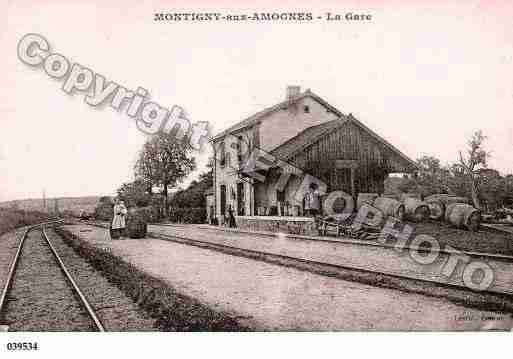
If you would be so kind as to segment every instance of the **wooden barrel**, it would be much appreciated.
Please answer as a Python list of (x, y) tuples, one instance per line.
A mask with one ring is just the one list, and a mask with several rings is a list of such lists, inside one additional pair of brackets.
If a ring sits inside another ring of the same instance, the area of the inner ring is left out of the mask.
[(428, 196), (424, 199), (426, 202), (439, 201), (443, 203), (446, 206), (453, 203), (461, 203), (470, 204), (470, 200), (468, 198), (446, 194), (436, 194)]
[(385, 197), (379, 197), (374, 200), (373, 206), (377, 208), (383, 212), (386, 217), (392, 216), (402, 221), (404, 219), (405, 211), (405, 206), (400, 202), (394, 199), (389, 198)]
[[(386, 217), (383, 212), (379, 209), (367, 203), (363, 203), (361, 209), (367, 212), (367, 218), (361, 218), (364, 223), (357, 223), (356, 220), (353, 222), (352, 226), (358, 225), (362, 225), (364, 229), (378, 229), (383, 227)], [(358, 214), (356, 218), (358, 218), (359, 218)]]
[(421, 222), (427, 220), (430, 216), (430, 209), (426, 202), (424, 202), (419, 199), (412, 197), (406, 197), (403, 202), (405, 209), (405, 214), (407, 219), (417, 222)]
[(439, 201), (444, 202), (443, 199), (445, 197), (450, 196), (447, 194), (435, 194), (428, 196), (423, 199), (427, 202), (435, 201)]
[(401, 201), (401, 194), (395, 193), (386, 193), (388, 194), (383, 194), (382, 197), (393, 199), (399, 201)]
[(403, 203), (404, 203), (406, 199), (410, 198), (421, 199), (421, 197), (420, 193), (401, 193), (399, 196), (399, 200)]
[(128, 214), (126, 231), (128, 237), (135, 239), (145, 238), (147, 234), (147, 218), (146, 211), (143, 209), (135, 208), (130, 209)]
[(111, 224), (109, 228), (110, 238), (113, 239), (119, 239), (121, 234), (120, 230), (116, 230), (112, 228), (112, 226)]
[(449, 223), (456, 227), (461, 228), (465, 228), (469, 230), (474, 231), (478, 230), (481, 220), (481, 214), (479, 210), (467, 204), (461, 203), (454, 203), (448, 205), (446, 209), (445, 216), (445, 220)]
[(428, 201), (425, 201), (428, 206), (430, 210), (430, 218), (436, 220), (441, 220), (444, 218), (445, 210), (445, 204), (441, 201), (436, 199), (432, 199)]
[(358, 194), (357, 203), (357, 211), (358, 209), (359, 211), (363, 204), (368, 204), (372, 205), (374, 201), (379, 195), (376, 193), (360, 193)]
[(470, 205), (471, 203), (471, 202), (468, 198), (464, 197), (452, 196), (450, 196), (446, 198), (445, 201), (446, 206), (455, 203), (461, 203)]

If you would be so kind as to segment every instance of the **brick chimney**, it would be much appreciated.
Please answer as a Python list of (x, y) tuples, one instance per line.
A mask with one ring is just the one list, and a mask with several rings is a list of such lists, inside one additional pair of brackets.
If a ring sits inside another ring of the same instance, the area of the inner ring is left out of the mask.
[(286, 100), (290, 100), (289, 101), (298, 96), (299, 96), (300, 92), (300, 86), (287, 86), (286, 93)]

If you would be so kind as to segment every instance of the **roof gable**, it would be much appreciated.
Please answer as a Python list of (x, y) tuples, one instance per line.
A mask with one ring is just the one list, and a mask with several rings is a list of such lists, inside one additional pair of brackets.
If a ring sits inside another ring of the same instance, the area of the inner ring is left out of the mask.
[(319, 139), (324, 135), (330, 133), (346, 120), (336, 119), (325, 123), (310, 127), (301, 132), (277, 147), (271, 151), (271, 154), (277, 158), (285, 161), (305, 147)]
[(314, 93), (308, 88), (306, 91), (295, 97), (291, 100), (286, 100), (279, 103), (275, 105), (269, 107), (233, 125), (227, 129), (219, 133), (212, 138), (211, 141), (215, 141), (219, 140), (228, 134), (244, 129), (248, 128), (254, 125), (265, 118), (266, 116), (271, 114), (282, 109), (286, 108), (290, 105), (299, 101), (305, 98), (309, 97), (313, 99), (331, 111), (339, 116), (343, 115), (339, 110), (332, 106), (327, 102), (319, 96)]
[(285, 161), (303, 149), (319, 140), (339, 127), (351, 122), (355, 124), (377, 141), (404, 160), (413, 168), (418, 168), (416, 162), (411, 159), (383, 138), (369, 128), (351, 114), (346, 115), (330, 104), (322, 98), (308, 89), (291, 100), (286, 100), (265, 109), (239, 122), (218, 134), (210, 140), (214, 142), (219, 140), (228, 134), (244, 129), (249, 128), (261, 121), (268, 115), (276, 111), (286, 108), (290, 105), (308, 97), (313, 99), (338, 116), (339, 119), (334, 120), (314, 126), (308, 128), (283, 143), (271, 151), (274, 156)]
[(271, 151), (271, 154), (282, 161), (287, 161), (293, 156), (339, 128), (350, 123), (353, 123), (373, 138), (409, 164), (413, 168), (417, 168), (417, 164), (407, 156), (383, 138), (378, 135), (350, 114), (348, 116), (344, 116), (339, 119), (315, 126), (309, 127), (297, 135)]

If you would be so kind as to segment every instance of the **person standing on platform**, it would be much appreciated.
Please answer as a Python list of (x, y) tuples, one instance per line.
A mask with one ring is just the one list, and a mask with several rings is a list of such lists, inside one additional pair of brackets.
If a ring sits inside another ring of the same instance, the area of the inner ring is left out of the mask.
[(123, 201), (116, 199), (114, 207), (114, 215), (112, 223), (112, 229), (114, 233), (114, 238), (123, 238), (126, 226), (126, 221), (127, 209)]
[(320, 213), (320, 207), (321, 203), (320, 194), (318, 190), (318, 185), (315, 183), (311, 183), (308, 191), (305, 195), (305, 211), (307, 216), (316, 218)]
[(228, 211), (228, 215), (229, 227), (231, 228), (235, 228), (236, 226), (236, 221), (234, 215), (234, 211), (231, 205), (230, 204)]

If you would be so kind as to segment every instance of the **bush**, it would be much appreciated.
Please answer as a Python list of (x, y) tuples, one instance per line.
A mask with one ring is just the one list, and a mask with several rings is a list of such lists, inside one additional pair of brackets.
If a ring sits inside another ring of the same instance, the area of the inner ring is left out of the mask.
[(128, 237), (135, 239), (145, 238), (147, 234), (147, 230), (148, 226), (147, 225), (149, 216), (145, 208), (131, 208), (128, 212), (126, 227), (126, 233)]
[[(97, 207), (95, 208), (94, 217), (96, 220), (105, 221), (111, 221), (113, 218), (113, 208), (114, 204), (108, 201), (104, 201), (99, 203)], [(162, 219), (161, 210), (155, 205), (148, 205), (150, 206), (140, 207), (129, 206), (129, 208), (136, 208), (138, 212), (143, 212), (146, 221), (152, 223), (158, 222)]]
[(169, 210), (169, 221), (177, 223), (206, 223), (206, 208), (185, 208), (171, 207)]
[(150, 223), (154, 223), (159, 222), (162, 218), (161, 211), (157, 208), (153, 206), (148, 206), (144, 207), (141, 207), (137, 208), (137, 212), (144, 213), (145, 220)]
[(94, 214), (95, 215), (93, 215), (96, 220), (107, 221), (111, 220), (113, 216), (113, 205), (105, 203), (100, 203), (95, 209)]

